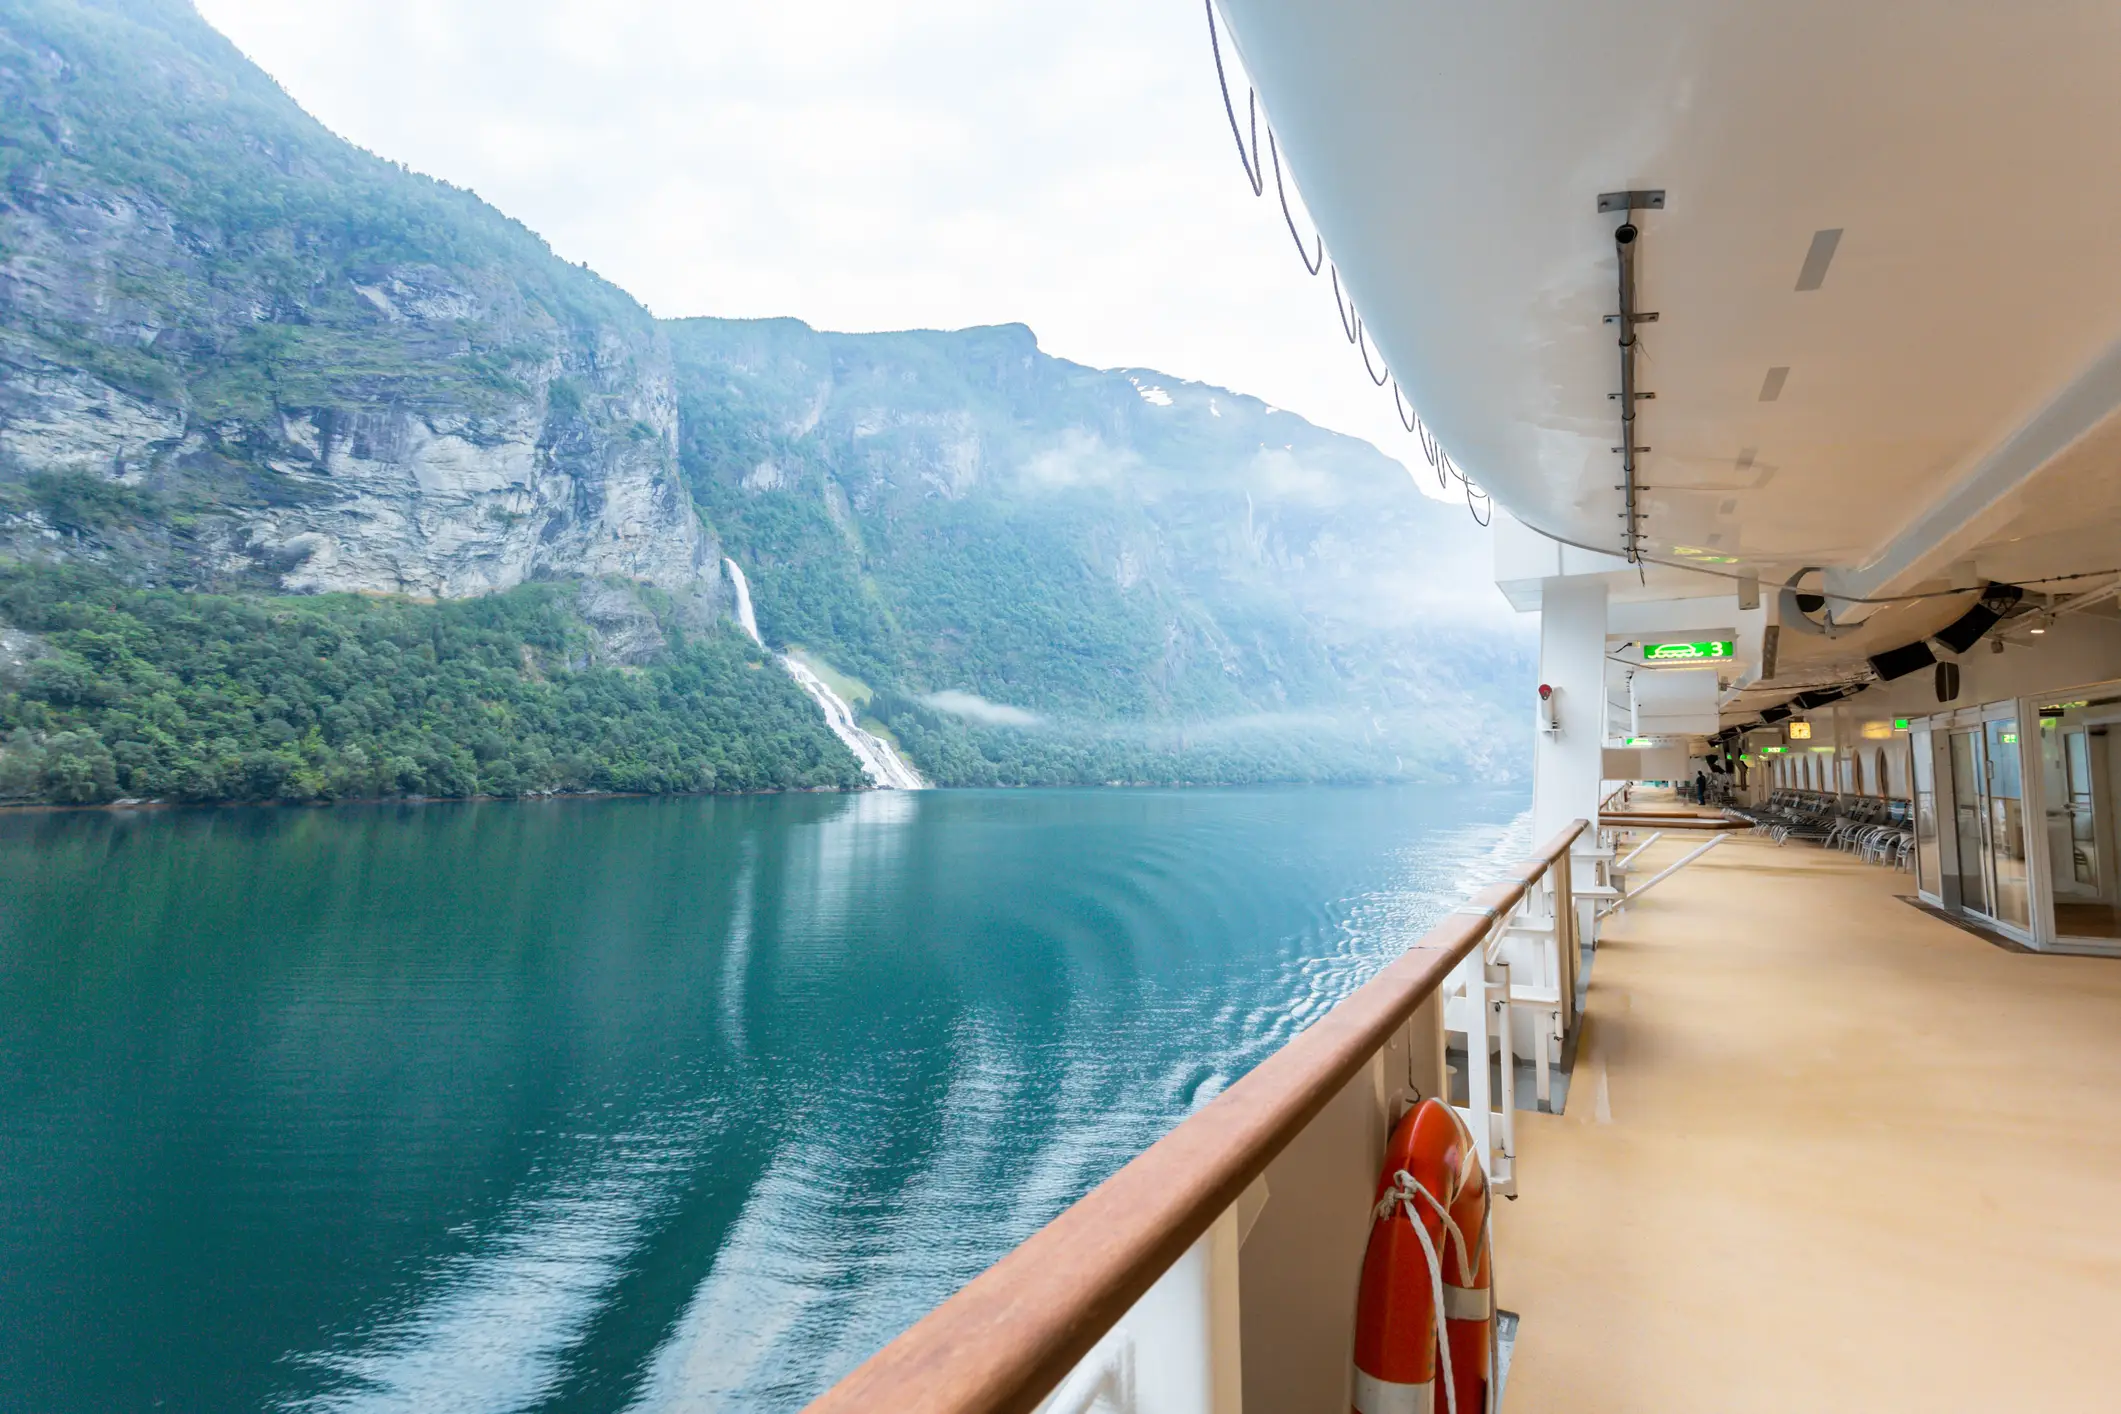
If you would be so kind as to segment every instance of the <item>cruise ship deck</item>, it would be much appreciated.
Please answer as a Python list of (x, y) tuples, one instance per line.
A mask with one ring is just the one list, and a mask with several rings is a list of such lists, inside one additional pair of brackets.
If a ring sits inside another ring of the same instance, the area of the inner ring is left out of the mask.
[[(1497, 1211), (1498, 1302), (1522, 1317), (1506, 1394), (1511, 1409), (1591, 1411), (1717, 1409), (2089, 1409), (2107, 1406), (2121, 1365), (2121, 1207), (2111, 1200), (2121, 1164), (2121, 961), (2018, 952), (1911, 906), (1911, 877), (1837, 851), (1736, 836), (1615, 916), (1600, 939), (1566, 1112), (1519, 1118), (1517, 1164), (1532, 1180)], [(1666, 838), (1642, 857), (1660, 868), (1696, 842)]]
[[(1499, 593), (1538, 622), (1540, 682), (1524, 703), (1533, 775), (1532, 858), (1458, 906), (1365, 986), (864, 1366), (817, 1406), (821, 1414), (904, 1407), (972, 1414), (1473, 1414), (1473, 1410), (2112, 1409), (2121, 1355), (2121, 813), (2121, 161), (2121, 23), (2090, 1), (1912, 12), (1804, 1), (1775, 7), (1602, 0), (1571, 7), (1208, 0), (1209, 39), (1242, 174), (1329, 289), (1361, 368), (1390, 395), (1430, 474), (1489, 530)], [(1442, 1210), (1398, 1140), (1448, 1104), (1485, 1181), (1458, 1158), (1425, 1168), (1449, 1194), (1494, 1193), (1493, 1299), (1461, 1255), (1446, 1286)], [(1979, 200), (1995, 171), (2011, 174), (2003, 213)], [(1675, 819), (1674, 781), (1708, 818)]]

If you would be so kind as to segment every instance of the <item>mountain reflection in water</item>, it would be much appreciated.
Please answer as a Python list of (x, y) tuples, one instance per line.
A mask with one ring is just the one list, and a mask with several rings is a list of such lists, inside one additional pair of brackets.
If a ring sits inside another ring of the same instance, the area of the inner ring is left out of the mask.
[(51, 1414), (145, 1407), (338, 1411), (791, 1410), (801, 1404), (1338, 1000), (1524, 846), (1521, 796), (1383, 787), (1223, 791), (944, 792), (197, 811), (29, 813), (0, 817), (0, 1157), (0, 1390)]

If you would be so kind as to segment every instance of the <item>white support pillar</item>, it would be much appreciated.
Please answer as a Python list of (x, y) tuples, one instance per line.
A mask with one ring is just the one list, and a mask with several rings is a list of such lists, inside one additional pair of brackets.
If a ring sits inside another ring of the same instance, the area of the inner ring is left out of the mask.
[(1534, 838), (1543, 843), (1577, 817), (1596, 823), (1602, 776), (1606, 721), (1605, 658), (1608, 589), (1602, 578), (1586, 576), (1546, 578), (1541, 589), (1541, 682), (1556, 689), (1555, 716), (1559, 730), (1535, 732)]

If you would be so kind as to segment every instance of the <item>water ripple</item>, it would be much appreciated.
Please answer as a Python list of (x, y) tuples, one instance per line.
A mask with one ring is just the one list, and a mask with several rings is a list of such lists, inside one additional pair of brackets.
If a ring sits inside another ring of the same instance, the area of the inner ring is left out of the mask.
[(1528, 847), (1520, 801), (1383, 790), (944, 792), (420, 810), (184, 815), (123, 824), (84, 818), (38, 827), (58, 842), (1, 856), (0, 1079), (15, 1101), (0, 1162), (0, 1242), (23, 1279), (0, 1285), (0, 1386), (38, 1378), (37, 1407), (63, 1414), (153, 1404), (325, 1414), (793, 1410), (1323, 1014)]

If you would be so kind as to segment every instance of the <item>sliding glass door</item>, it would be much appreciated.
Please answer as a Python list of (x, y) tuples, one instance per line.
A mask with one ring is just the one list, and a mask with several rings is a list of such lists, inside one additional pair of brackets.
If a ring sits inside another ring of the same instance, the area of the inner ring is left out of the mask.
[(1920, 730), (1910, 734), (1911, 774), (1914, 814), (1916, 879), (1918, 891), (1941, 903), (1943, 895), (1932, 739), (1930, 731)]
[(1990, 914), (1984, 834), (1986, 807), (1981, 733), (1974, 730), (1956, 730), (1949, 733), (1953, 819), (1957, 855), (1959, 907), (1967, 911)]
[(2116, 849), (2117, 800), (2121, 800), (2121, 753), (2111, 749), (2115, 726), (2121, 725), (2121, 696), (2109, 685), (2067, 693), (2038, 706), (2040, 832), (2049, 896), (2045, 901), (2054, 938), (2110, 944), (2121, 939), (2121, 850)]
[(2018, 724), (2015, 718), (1991, 720), (1984, 724), (1985, 777), (1991, 894), (1994, 904), (1992, 916), (2019, 929), (2030, 929), (2030, 909)]
[(2030, 929), (2030, 906), (2018, 730), (2016, 718), (2000, 718), (1948, 733), (1959, 907), (2022, 930)]

